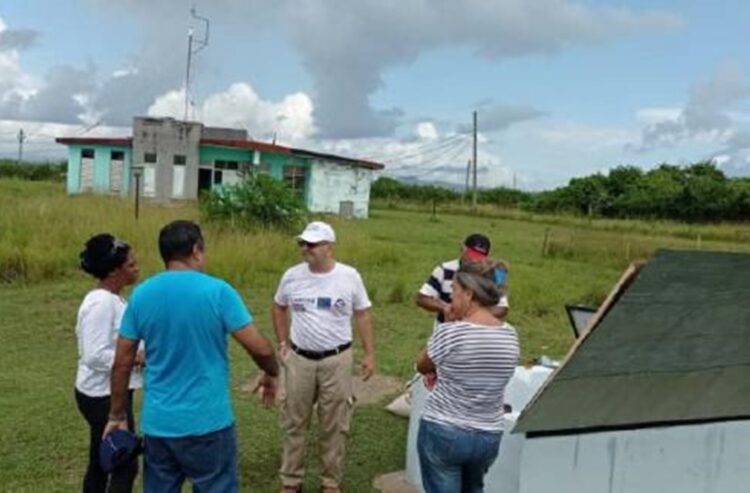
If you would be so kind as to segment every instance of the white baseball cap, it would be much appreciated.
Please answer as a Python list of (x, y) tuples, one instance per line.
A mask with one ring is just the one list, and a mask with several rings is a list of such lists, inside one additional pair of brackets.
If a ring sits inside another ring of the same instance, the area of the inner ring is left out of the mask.
[(335, 242), (335, 233), (332, 227), (327, 223), (319, 221), (315, 221), (308, 224), (302, 233), (298, 237), (298, 239), (309, 243), (330, 242)]

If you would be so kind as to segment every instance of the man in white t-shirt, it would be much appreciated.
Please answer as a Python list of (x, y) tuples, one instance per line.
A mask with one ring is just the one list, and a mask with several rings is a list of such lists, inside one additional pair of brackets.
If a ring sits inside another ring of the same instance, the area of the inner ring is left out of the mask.
[(284, 370), (285, 391), (281, 401), (282, 427), (285, 433), (280, 474), (283, 493), (299, 492), (304, 476), (305, 434), (314, 405), (317, 401), (321, 458), (321, 482), (324, 493), (339, 493), (342, 481), (345, 446), (353, 407), (352, 350), (352, 317), (362, 341), (364, 353), (361, 369), (364, 380), (368, 379), (375, 371), (374, 339), (369, 308), (371, 304), (358, 270), (334, 260), (335, 233), (331, 226), (323, 222), (316, 221), (309, 224), (297, 239), (304, 261), (287, 270), (281, 278), (272, 307), (272, 317)]

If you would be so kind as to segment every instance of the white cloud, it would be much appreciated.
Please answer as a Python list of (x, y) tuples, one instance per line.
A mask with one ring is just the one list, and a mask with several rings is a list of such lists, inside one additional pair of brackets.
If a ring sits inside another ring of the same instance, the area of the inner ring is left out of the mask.
[(568, 122), (555, 125), (542, 127), (538, 131), (543, 140), (551, 144), (592, 149), (593, 148), (600, 149), (614, 147), (620, 147), (637, 138), (638, 133), (634, 131), (621, 128), (611, 128)]
[[(313, 118), (313, 104), (310, 97), (300, 92), (288, 95), (278, 102), (262, 100), (249, 83), (239, 82), (231, 85), (227, 90), (208, 96), (203, 103), (190, 110), (190, 118), (198, 120), (208, 125), (246, 129), (252, 137), (260, 140), (273, 138), (275, 133), (278, 142), (295, 145), (310, 138), (315, 130)], [(169, 116), (180, 119), (184, 117), (184, 89), (170, 91), (158, 97), (146, 112), (152, 116)]]
[[(0, 109), (16, 105), (21, 101), (33, 95), (36, 91), (38, 83), (35, 78), (23, 71), (20, 61), (20, 51), (18, 48), (11, 46), (4, 47), (0, 44)], [(9, 29), (0, 16), (0, 35), (8, 33)]]
[(416, 125), (415, 133), (418, 139), (427, 140), (433, 141), (438, 139), (438, 131), (433, 122), (421, 122)]
[[(712, 76), (706, 80), (696, 83), (690, 88), (688, 100), (684, 108), (669, 110), (668, 118), (646, 122), (638, 145), (628, 147), (641, 151), (647, 151), (655, 148), (673, 146), (687, 142), (696, 142), (720, 144), (733, 140), (736, 131), (737, 123), (732, 116), (739, 104), (750, 96), (750, 87), (744, 79), (739, 66), (733, 63), (727, 63), (720, 66)], [(649, 116), (655, 116), (652, 111)]]
[(637, 111), (636, 116), (639, 123), (646, 125), (651, 125), (663, 122), (677, 122), (682, 114), (682, 109), (677, 107), (655, 107), (653, 108), (644, 108)]

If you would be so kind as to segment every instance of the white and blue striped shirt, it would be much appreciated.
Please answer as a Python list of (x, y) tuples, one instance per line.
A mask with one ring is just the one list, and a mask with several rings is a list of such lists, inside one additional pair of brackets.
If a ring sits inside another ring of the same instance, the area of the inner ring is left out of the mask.
[(507, 323), (497, 326), (485, 326), (462, 321), (438, 324), (427, 345), (427, 354), (437, 368), (437, 385), (427, 398), (423, 418), (429, 421), (457, 426), (466, 429), (486, 431), (502, 431), (504, 390), (512, 376), (519, 359), (520, 350), (516, 330)]

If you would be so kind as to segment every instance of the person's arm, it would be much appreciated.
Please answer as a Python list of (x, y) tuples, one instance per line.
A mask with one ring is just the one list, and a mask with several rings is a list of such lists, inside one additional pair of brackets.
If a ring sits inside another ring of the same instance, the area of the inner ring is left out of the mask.
[(257, 385), (262, 389), (262, 400), (265, 406), (270, 406), (274, 403), (277, 387), (276, 382), (279, 372), (278, 364), (275, 356), (274, 349), (269, 340), (264, 336), (260, 332), (255, 325), (251, 323), (238, 330), (231, 332), (232, 337), (244, 348), (258, 366), (264, 373)]
[(369, 309), (354, 310), (354, 318), (357, 332), (362, 342), (364, 354), (361, 365), (361, 370), (364, 380), (368, 380), (376, 371), (376, 363), (375, 348), (374, 331), (372, 325), (372, 317)]
[(450, 303), (441, 299), (442, 287), (442, 280), (445, 274), (441, 266), (437, 266), (433, 271), (430, 276), (422, 286), (417, 295), (415, 301), (418, 306), (429, 312), (442, 314), (447, 320), (450, 319)]
[(416, 367), (418, 372), (424, 375), (433, 374), (436, 372), (436, 367), (434, 363), (430, 358), (427, 351), (427, 348), (424, 348), (419, 355), (416, 362)]
[(111, 346), (110, 337), (110, 332), (114, 323), (115, 309), (108, 300), (98, 299), (87, 308), (80, 321), (81, 355), (82, 362), (91, 369), (103, 372), (109, 372), (113, 366), (115, 355), (115, 349)]
[(138, 341), (129, 339), (121, 336), (117, 340), (114, 362), (111, 375), (111, 386), (110, 409), (107, 423), (103, 435), (104, 436), (116, 429), (120, 429), (127, 430), (127, 415), (126, 411), (128, 402), (128, 386), (131, 373), (135, 363), (138, 346)]
[(420, 293), (419, 292), (416, 297), (416, 305), (429, 312), (442, 313), (446, 320), (450, 320), (451, 316), (451, 304), (441, 300), (439, 298)]
[(277, 342), (279, 346), (279, 351), (282, 357), (285, 356), (288, 350), (289, 340), (289, 318), (288, 307), (281, 305), (276, 302), (272, 302), (271, 315), (272, 322), (276, 336)]

